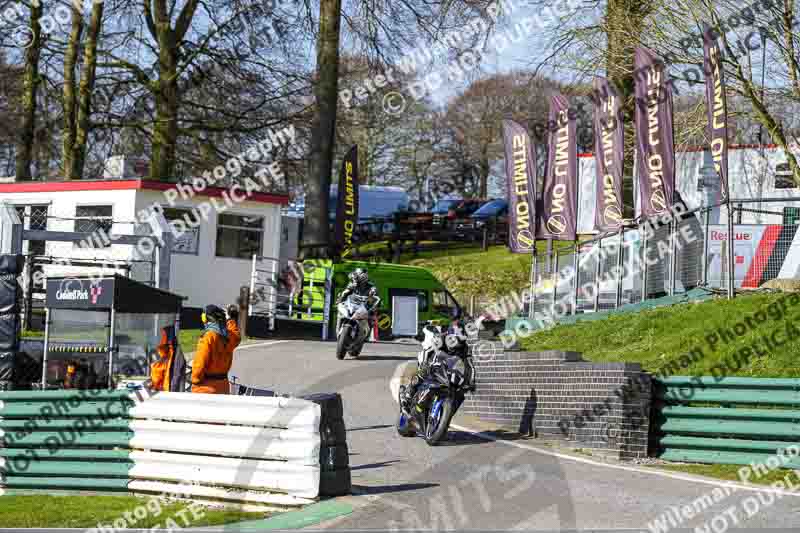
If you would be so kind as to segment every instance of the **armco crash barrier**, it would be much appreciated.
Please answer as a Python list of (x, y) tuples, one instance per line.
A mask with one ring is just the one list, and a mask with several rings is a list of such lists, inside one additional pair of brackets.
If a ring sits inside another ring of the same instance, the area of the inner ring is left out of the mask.
[[(345, 434), (332, 423), (324, 425), (322, 420), (342, 411), (339, 395), (322, 396), (319, 401), (296, 398), (210, 395), (183, 393), (132, 394), (125, 391), (23, 391), (0, 393), (0, 489), (71, 489), (171, 493), (241, 502), (291, 506), (309, 503), (327, 492), (337, 495), (350, 490)], [(322, 474), (322, 451), (335, 457), (334, 464), (346, 471), (348, 484), (332, 482)], [(330, 409), (338, 401), (338, 411)], [(336, 452), (344, 453), (344, 463)]]
[[(654, 381), (654, 418), (651, 424), (656, 452), (661, 459), (673, 461), (727, 464), (741, 464), (760, 463), (800, 442), (800, 428), (797, 423), (800, 418), (800, 379), (727, 378), (675, 376)], [(794, 457), (782, 466), (786, 468), (800, 468), (800, 458)]]

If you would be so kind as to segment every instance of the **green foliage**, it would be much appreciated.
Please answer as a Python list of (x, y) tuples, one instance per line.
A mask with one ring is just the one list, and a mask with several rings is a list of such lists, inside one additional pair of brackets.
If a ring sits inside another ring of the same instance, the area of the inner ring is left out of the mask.
[[(0, 497), (0, 524), (7, 528), (94, 528), (99, 524), (112, 525), (113, 521), (124, 517), (124, 513), (146, 505), (147, 499), (128, 495), (120, 496), (55, 496), (42, 494), (36, 495), (4, 496)], [(204, 516), (194, 521), (190, 510), (183, 514), (191, 522), (191, 527), (211, 526), (243, 521), (267, 518), (265, 513), (247, 513), (237, 510), (215, 509), (205, 509)], [(184, 503), (175, 503), (167, 505), (163, 503), (161, 512), (157, 517), (150, 514), (129, 527), (140, 529), (152, 528), (158, 525), (166, 529), (165, 523), (167, 519), (173, 519), (181, 528), (185, 525), (178, 513), (188, 506)]]
[[(712, 465), (700, 464), (670, 464), (668, 465), (649, 465), (662, 469), (687, 473), (711, 477), (723, 480), (740, 482), (738, 472), (742, 465), (722, 465), (716, 464)], [(779, 469), (772, 470), (761, 476), (752, 476), (749, 482), (760, 485), (770, 485), (776, 482), (784, 480), (788, 475), (792, 475), (791, 479), (794, 484), (797, 478), (787, 470)]]
[[(607, 319), (560, 326), (533, 335), (521, 343), (525, 350), (538, 351), (555, 349), (581, 352), (586, 360), (602, 362), (639, 362), (646, 371), (655, 372), (697, 347), (702, 350), (703, 357), (685, 370), (684, 375), (712, 375), (711, 369), (717, 365), (732, 360), (732, 356), (741, 349), (759, 342), (761, 337), (772, 334), (776, 329), (784, 330), (788, 321), (796, 323), (800, 315), (800, 305), (789, 307), (787, 315), (780, 321), (769, 317), (765, 322), (728, 342), (720, 342), (712, 348), (706, 338), (720, 328), (731, 330), (736, 323), (783, 297), (779, 294), (738, 295), (734, 300), (718, 299), (611, 316)], [(730, 374), (743, 377), (800, 377), (800, 363), (796, 355), (800, 350), (800, 339), (794, 339), (767, 355), (751, 357), (747, 365)]]

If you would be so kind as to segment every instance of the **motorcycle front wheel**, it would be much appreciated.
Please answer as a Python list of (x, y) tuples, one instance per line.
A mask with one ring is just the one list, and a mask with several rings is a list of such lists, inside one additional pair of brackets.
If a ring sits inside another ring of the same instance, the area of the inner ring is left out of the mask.
[(416, 431), (412, 428), (411, 422), (407, 415), (401, 410), (396, 426), (397, 432), (400, 436), (405, 437), (413, 437), (416, 435)]
[(350, 325), (344, 325), (337, 339), (337, 344), (336, 355), (337, 359), (342, 360), (345, 358), (347, 351), (348, 343), (348, 339), (350, 335)]
[(452, 398), (448, 397), (447, 398), (435, 400), (428, 415), (427, 425), (425, 435), (425, 439), (428, 445), (435, 446), (439, 444), (445, 437), (449, 428), (450, 420), (453, 415), (453, 402)]

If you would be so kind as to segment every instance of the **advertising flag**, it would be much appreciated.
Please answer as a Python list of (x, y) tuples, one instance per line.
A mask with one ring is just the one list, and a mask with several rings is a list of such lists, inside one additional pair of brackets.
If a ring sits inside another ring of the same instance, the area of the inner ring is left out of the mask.
[(533, 253), (535, 245), (536, 207), (536, 159), (529, 135), (523, 126), (511, 120), (503, 120), (503, 132), (509, 206), (509, 245), (512, 253)]
[(563, 95), (555, 94), (551, 100), (549, 119), (548, 150), (547, 168), (543, 186), (541, 222), (538, 227), (537, 237), (545, 239), (575, 241), (577, 229), (577, 160), (576, 121), (577, 113), (569, 108), (569, 102)]
[(649, 48), (637, 47), (635, 53), (635, 101), (636, 151), (641, 213), (645, 218), (665, 214), (673, 204), (675, 159), (674, 148), (672, 91), (664, 64)]
[(718, 35), (710, 26), (704, 25), (703, 37), (704, 57), (704, 67), (706, 87), (706, 102), (708, 122), (708, 133), (715, 170), (720, 178), (722, 197), (728, 199), (728, 151), (727, 128), (727, 108), (724, 79), (724, 70), (721, 63), (722, 55), (717, 39)]
[(616, 90), (605, 78), (597, 77), (594, 82), (594, 92), (596, 96), (594, 110), (594, 125), (596, 173), (596, 190), (595, 229), (601, 233), (617, 231), (622, 223), (623, 208), (622, 197), (622, 187), (624, 156), (624, 129), (622, 124), (620, 99)]
[(357, 145), (354, 145), (346, 155), (342, 163), (337, 194), (337, 204), (334, 239), (336, 247), (343, 258), (351, 252), (353, 234), (358, 222), (359, 202), (358, 157)]

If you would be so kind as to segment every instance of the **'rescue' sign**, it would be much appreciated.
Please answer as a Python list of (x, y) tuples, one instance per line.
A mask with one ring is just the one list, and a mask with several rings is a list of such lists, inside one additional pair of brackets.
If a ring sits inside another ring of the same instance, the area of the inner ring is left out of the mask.
[(513, 253), (533, 253), (535, 246), (536, 220), (536, 157), (528, 134), (523, 126), (512, 120), (503, 120), (503, 132), (509, 205), (509, 247)]
[(94, 282), (88, 279), (65, 278), (47, 280), (46, 292), (46, 306), (50, 308), (79, 308), (84, 309), (99, 308), (109, 309), (113, 303), (114, 291), (114, 279), (104, 279)]

